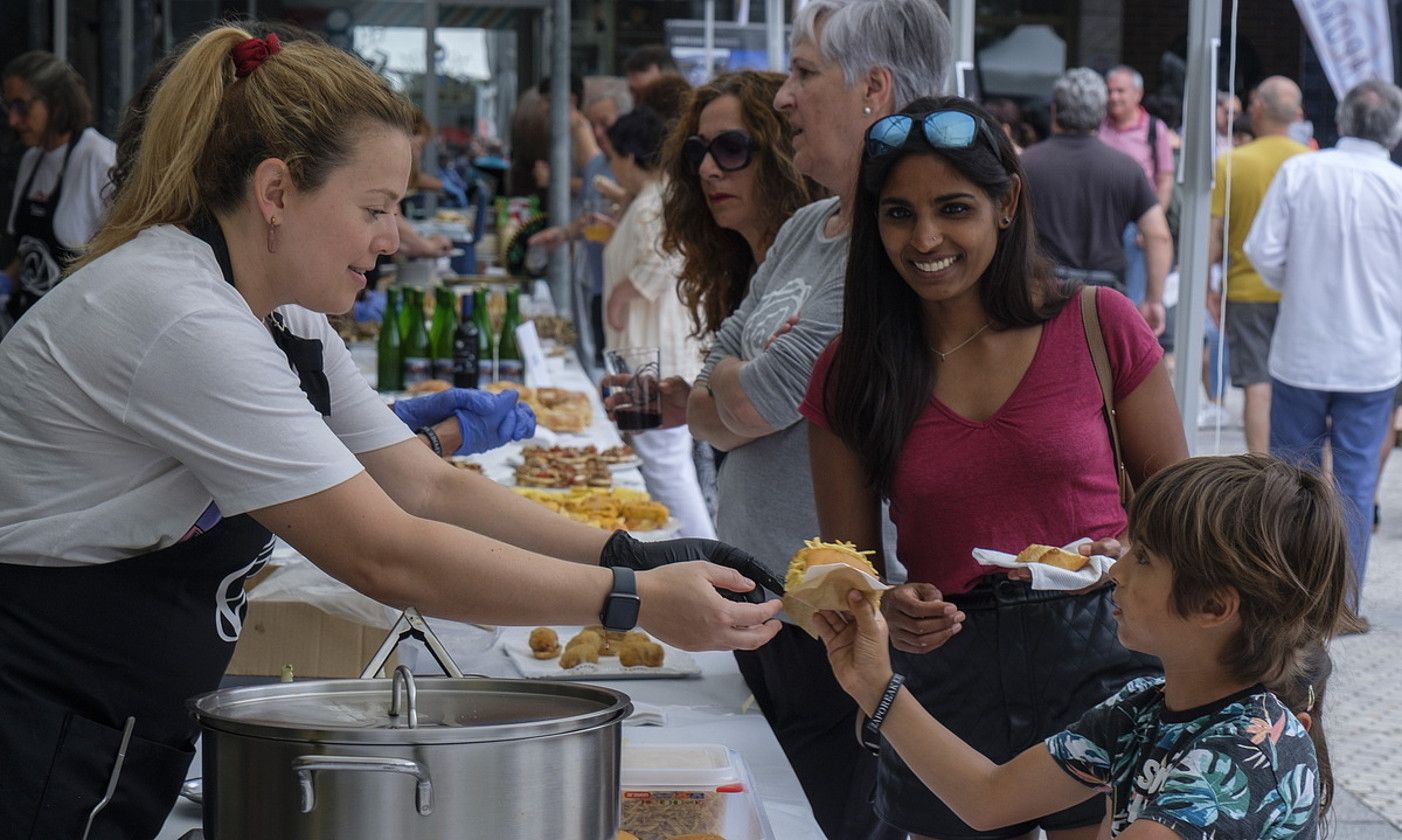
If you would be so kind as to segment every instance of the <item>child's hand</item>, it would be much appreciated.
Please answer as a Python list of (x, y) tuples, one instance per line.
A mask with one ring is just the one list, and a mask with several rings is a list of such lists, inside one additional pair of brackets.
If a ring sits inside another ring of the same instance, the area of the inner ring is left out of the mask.
[(840, 685), (869, 714), (873, 711), (892, 675), (886, 624), (880, 613), (856, 590), (849, 591), (850, 612), (819, 611), (814, 622), (827, 651), (830, 664)]

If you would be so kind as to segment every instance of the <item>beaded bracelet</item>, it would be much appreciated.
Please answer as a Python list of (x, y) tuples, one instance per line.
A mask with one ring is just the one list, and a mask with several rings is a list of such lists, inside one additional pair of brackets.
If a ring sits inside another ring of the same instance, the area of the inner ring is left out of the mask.
[(424, 426), (415, 430), (415, 434), (424, 435), (426, 438), (433, 452), (440, 457), (444, 457), (444, 452), (441, 440), (432, 427), (428, 426)]
[(900, 674), (893, 674), (871, 716), (865, 719), (862, 729), (861, 744), (873, 754), (880, 753), (880, 730), (885, 718), (893, 704), (905, 677)]

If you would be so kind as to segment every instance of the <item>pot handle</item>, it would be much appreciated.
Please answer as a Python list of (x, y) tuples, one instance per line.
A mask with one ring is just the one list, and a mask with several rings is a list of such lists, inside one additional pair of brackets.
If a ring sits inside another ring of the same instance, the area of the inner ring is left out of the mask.
[(301, 813), (309, 813), (315, 808), (315, 792), (312, 774), (318, 771), (344, 771), (401, 773), (414, 776), (417, 780), (415, 802), (417, 813), (425, 816), (432, 813), (432, 786), (429, 773), (425, 766), (416, 761), (396, 758), (324, 755), (305, 755), (292, 760), (292, 769), (296, 772), (300, 793)]

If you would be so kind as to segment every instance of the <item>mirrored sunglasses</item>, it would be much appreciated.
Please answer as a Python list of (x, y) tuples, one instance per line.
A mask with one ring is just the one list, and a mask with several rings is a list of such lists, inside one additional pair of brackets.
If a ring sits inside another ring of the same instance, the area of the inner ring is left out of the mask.
[(904, 113), (885, 117), (874, 123), (866, 132), (866, 150), (868, 158), (877, 159), (906, 147), (918, 119), (925, 141), (933, 148), (963, 149), (972, 147), (981, 135), (996, 154), (999, 148), (983, 122), (970, 113), (957, 110), (933, 111), (919, 118)]
[(752, 138), (745, 132), (740, 130), (732, 130), (718, 134), (708, 142), (698, 135), (689, 136), (683, 144), (683, 154), (691, 171), (697, 174), (705, 157), (709, 154), (719, 169), (725, 172), (731, 172), (743, 169), (751, 164), (756, 145)]

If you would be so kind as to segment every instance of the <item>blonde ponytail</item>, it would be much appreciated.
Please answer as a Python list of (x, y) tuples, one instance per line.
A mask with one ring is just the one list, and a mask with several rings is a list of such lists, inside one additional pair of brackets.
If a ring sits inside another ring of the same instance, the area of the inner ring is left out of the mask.
[(197, 41), (169, 72), (152, 99), (130, 179), (106, 213), (103, 224), (80, 257), (71, 264), (70, 272), (135, 237), (143, 228), (159, 224), (189, 224), (202, 207), (196, 171), (223, 102), (225, 90), (235, 77), (230, 53), (233, 46), (251, 37), (242, 28), (226, 27), (212, 31)]
[(312, 191), (324, 183), (331, 170), (349, 160), (368, 121), (411, 134), (414, 123), (413, 107), (354, 56), (315, 40), (290, 42), (243, 78), (236, 78), (231, 50), (252, 36), (243, 29), (230, 26), (212, 30), (195, 41), (159, 85), (146, 112), (136, 155), (126, 180), (87, 249), (69, 268), (72, 272), (130, 240), (147, 227), (164, 224), (188, 225), (204, 212), (229, 213), (244, 199), (249, 178), (260, 162), (274, 157), (286, 163), (295, 187)]

